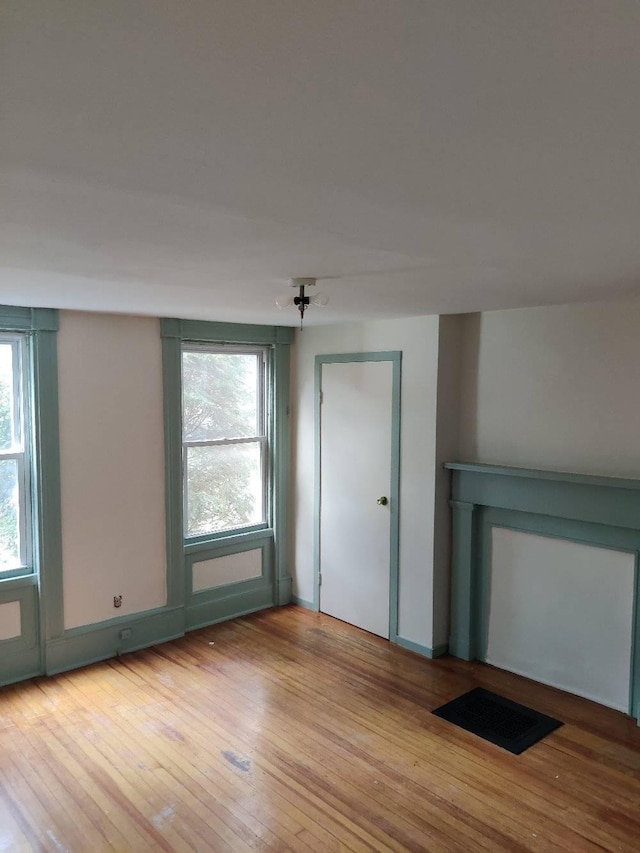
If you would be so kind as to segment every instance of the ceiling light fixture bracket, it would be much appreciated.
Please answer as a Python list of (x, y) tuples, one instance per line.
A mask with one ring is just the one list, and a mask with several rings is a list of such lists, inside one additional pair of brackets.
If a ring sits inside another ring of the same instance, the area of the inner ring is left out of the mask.
[(297, 295), (293, 298), (289, 296), (279, 297), (276, 300), (276, 305), (280, 308), (284, 308), (293, 305), (298, 309), (300, 316), (300, 327), (302, 330), (304, 316), (306, 309), (312, 304), (322, 307), (326, 306), (328, 302), (328, 298), (322, 294), (316, 294), (310, 297), (306, 292), (306, 288), (315, 287), (317, 279), (312, 277), (298, 277), (290, 279), (290, 286), (294, 288), (298, 291)]

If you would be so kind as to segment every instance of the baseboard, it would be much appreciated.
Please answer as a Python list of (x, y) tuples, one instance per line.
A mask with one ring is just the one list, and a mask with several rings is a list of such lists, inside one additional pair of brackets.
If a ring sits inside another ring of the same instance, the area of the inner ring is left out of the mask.
[[(62, 637), (46, 642), (44, 672), (48, 675), (60, 673), (179, 638), (189, 631), (274, 606), (273, 591), (270, 586), (191, 605), (187, 608), (166, 608), (67, 630)], [(22, 672), (9, 680), (15, 681), (37, 673), (24, 666)]]
[(38, 677), (43, 674), (40, 668), (30, 671), (20, 670), (15, 676), (0, 680), (0, 688)]
[(292, 598), (292, 577), (290, 576), (279, 578), (277, 584), (277, 604), (281, 606), (291, 603)]
[(3, 659), (0, 675), (0, 686), (4, 686), (34, 677), (42, 674), (40, 655), (40, 650), (37, 646), (30, 648), (20, 648), (17, 644), (13, 644), (10, 651), (8, 647), (9, 643), (5, 643), (2, 649)]
[(193, 603), (186, 608), (186, 630), (190, 631), (273, 606), (275, 605), (273, 590), (270, 586), (237, 593), (225, 597)]
[(185, 627), (184, 608), (165, 608), (147, 613), (68, 630), (62, 637), (47, 642), (45, 649), (45, 674), (51, 675), (80, 667), (103, 660), (175, 639), (184, 635)]
[(399, 646), (425, 657), (429, 659), (434, 659), (444, 655), (448, 652), (448, 643), (441, 644), (431, 647), (425, 646), (399, 636), (396, 641)]
[(313, 604), (313, 603), (298, 597), (292, 594), (291, 599), (291, 603), (304, 608), (317, 612), (317, 608)]

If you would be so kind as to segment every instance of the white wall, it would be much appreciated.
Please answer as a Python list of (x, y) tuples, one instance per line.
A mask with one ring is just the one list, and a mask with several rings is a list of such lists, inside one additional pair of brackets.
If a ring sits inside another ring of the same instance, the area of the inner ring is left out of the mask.
[(464, 341), (460, 457), (467, 460), (640, 478), (640, 394), (638, 390), (640, 371), (640, 300), (625, 302), (591, 304), (501, 311), (463, 317)]
[(629, 709), (635, 559), (633, 554), (494, 526), (492, 535), (491, 585), (488, 630), (487, 662), (591, 699), (627, 713)]
[[(165, 500), (161, 343), (158, 319), (72, 312), (61, 312), (58, 342), (64, 607), (65, 629), (166, 605)], [(113, 607), (113, 595), (124, 596), (120, 610)]]
[(292, 504), (295, 509), (293, 554), (294, 594), (303, 600), (313, 601), (314, 511), (314, 360), (316, 354), (399, 350), (403, 351), (402, 374), (401, 480), (399, 631), (400, 637), (431, 648), (433, 644), (433, 580), (437, 369), (438, 359), (438, 317), (432, 316), (405, 320), (383, 321), (306, 329), (296, 337), (292, 390), (293, 414), (293, 483)]

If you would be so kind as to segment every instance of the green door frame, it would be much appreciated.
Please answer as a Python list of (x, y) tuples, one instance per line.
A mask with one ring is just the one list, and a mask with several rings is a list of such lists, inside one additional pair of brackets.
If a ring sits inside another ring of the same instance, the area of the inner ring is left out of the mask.
[(314, 589), (313, 610), (320, 611), (320, 591), (319, 587), (321, 555), (320, 548), (321, 441), (321, 410), (322, 368), (324, 364), (367, 362), (392, 362), (392, 428), (391, 432), (390, 537), (390, 589), (389, 638), (391, 642), (398, 643), (399, 563), (399, 527), (401, 415), (401, 375), (402, 355), (401, 351), (385, 351), (319, 355), (315, 357), (314, 460)]

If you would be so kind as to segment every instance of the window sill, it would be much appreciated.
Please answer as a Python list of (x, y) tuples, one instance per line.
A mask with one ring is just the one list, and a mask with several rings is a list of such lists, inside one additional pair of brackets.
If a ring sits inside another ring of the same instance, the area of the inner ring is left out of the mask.
[(0, 585), (4, 591), (5, 590), (16, 588), (22, 588), (32, 586), (37, 586), (38, 580), (37, 575), (31, 571), (18, 575), (6, 576), (0, 577)]
[(257, 528), (253, 528), (240, 532), (236, 531), (226, 532), (219, 534), (190, 538), (184, 540), (184, 549), (185, 555), (211, 550), (212, 548), (239, 545), (250, 542), (258, 542), (273, 539), (274, 533), (273, 528), (264, 525)]

